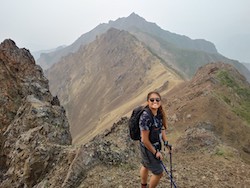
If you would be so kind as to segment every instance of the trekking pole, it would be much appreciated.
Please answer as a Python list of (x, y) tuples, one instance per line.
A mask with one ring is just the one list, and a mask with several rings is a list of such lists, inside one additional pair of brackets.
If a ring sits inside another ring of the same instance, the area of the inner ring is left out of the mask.
[(168, 150), (169, 148), (170, 160), (170, 173), (171, 179), (170, 177), (171, 183), (170, 181), (171, 184), (171, 188), (172, 188), (173, 183), (173, 179), (172, 166), (172, 145), (168, 144), (167, 143)]
[(174, 186), (174, 188), (177, 188), (176, 184), (172, 178), (172, 177), (166, 168), (162, 161), (161, 160), (161, 164), (164, 169), (166, 172), (171, 181), (171, 188), (173, 184)]
[(172, 172), (172, 147), (170, 147), (170, 153), (169, 151), (170, 155), (170, 169), (171, 183), (171, 188), (172, 188), (173, 183), (172, 182), (173, 177)]

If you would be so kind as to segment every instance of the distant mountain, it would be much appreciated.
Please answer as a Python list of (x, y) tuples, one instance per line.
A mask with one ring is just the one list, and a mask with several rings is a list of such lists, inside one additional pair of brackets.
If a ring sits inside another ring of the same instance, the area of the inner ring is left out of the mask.
[(143, 18), (134, 13), (126, 18), (120, 18), (115, 21), (111, 21), (106, 24), (101, 24), (89, 32), (84, 34), (77, 39), (74, 43), (67, 47), (48, 54), (43, 54), (38, 60), (38, 64), (42, 65), (44, 64), (51, 65), (59, 61), (61, 57), (66, 56), (67, 54), (76, 52), (80, 47), (85, 45), (91, 42), (96, 39), (99, 35), (107, 31), (110, 27), (116, 28), (120, 30), (124, 30), (128, 31), (132, 34), (138, 39), (146, 44), (151, 51), (160, 58), (167, 64), (171, 66), (186, 78), (191, 78), (199, 67), (207, 63), (217, 61), (221, 61), (232, 64), (240, 70), (240, 72), (250, 80), (249, 71), (244, 69), (244, 67), (239, 62), (231, 60), (219, 54), (216, 49), (214, 45), (210, 42), (206, 41), (202, 39), (192, 40), (186, 36), (178, 35), (162, 29), (154, 23), (148, 22)]
[(242, 63), (246, 68), (250, 71), (250, 63)]
[[(81, 45), (85, 45), (93, 41), (99, 35), (107, 31), (110, 27), (116, 28), (120, 30), (125, 30), (134, 33), (138, 31), (146, 33), (151, 34), (162, 39), (167, 42), (171, 43), (171, 45), (175, 45), (182, 48), (202, 50), (213, 53), (217, 53), (215, 46), (211, 43), (204, 40), (192, 40), (188, 37), (175, 34), (161, 29), (160, 27), (153, 23), (148, 22), (133, 12), (131, 15), (126, 18), (120, 18), (115, 21), (111, 21), (107, 24), (101, 24), (89, 32), (88, 32), (80, 37), (71, 45), (65, 48), (56, 51), (46, 57), (46, 54), (43, 55), (47, 62), (47, 64), (51, 65), (55, 63), (63, 56), (69, 53), (76, 52)], [(37, 59), (39, 64), (43, 64), (45, 60), (41, 59)]]
[(59, 47), (47, 50), (43, 50), (35, 51), (31, 52), (31, 53), (35, 59), (36, 60), (41, 57), (39, 56), (43, 53), (50, 53), (55, 51), (60, 50), (66, 47), (66, 45), (61, 45), (63, 46), (59, 46)]
[[(56, 48), (47, 50), (34, 51), (32, 52), (31, 53), (35, 59), (36, 61), (40, 58), (41, 54), (45, 54), (60, 50), (66, 47), (66, 45), (63, 45)], [(43, 64), (39, 64), (39, 62), (37, 63), (45, 70), (51, 66), (46, 64), (45, 63)]]
[(49, 80), (51, 90), (54, 95), (58, 95), (61, 102), (66, 108), (71, 125), (71, 130), (74, 140), (86, 140), (92, 137), (102, 130), (104, 130), (116, 120), (131, 110), (136, 104), (145, 102), (142, 100), (150, 90), (160, 89), (166, 92), (183, 79), (170, 67), (167, 67), (163, 61), (149, 51), (147, 47), (127, 31), (122, 31), (112, 28), (89, 44), (82, 47), (76, 52), (63, 57), (59, 63), (53, 65), (46, 73)]

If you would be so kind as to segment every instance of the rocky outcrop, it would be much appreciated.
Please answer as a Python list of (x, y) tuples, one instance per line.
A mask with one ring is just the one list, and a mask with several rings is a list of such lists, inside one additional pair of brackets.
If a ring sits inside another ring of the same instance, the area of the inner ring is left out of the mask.
[[(135, 161), (131, 161), (131, 158), (138, 158), (138, 154), (137, 143), (133, 142), (130, 138), (129, 139), (127, 126), (128, 118), (122, 118), (110, 128), (101, 133), (92, 140), (85, 145), (70, 147), (62, 153), (60, 157), (61, 161), (54, 169), (50, 171), (46, 178), (34, 187), (65, 187), (82, 187), (79, 185), (89, 187), (94, 185), (84, 181), (89, 178), (88, 177), (93, 169), (106, 167), (111, 169), (116, 167), (120, 167), (124, 165), (128, 165), (129, 163), (134, 164)], [(101, 186), (100, 182), (96, 181), (95, 187)], [(110, 183), (105, 185), (105, 187), (109, 187)], [(111, 177), (103, 177), (104, 179), (108, 179)], [(97, 171), (94, 173), (99, 174), (99, 172)], [(116, 180), (119, 182), (119, 179)]]
[(68, 121), (66, 117), (64, 109), (51, 94), (49, 90), (48, 81), (44, 76), (41, 68), (35, 64), (35, 61), (27, 49), (19, 49), (12, 40), (5, 40), (0, 46), (0, 82), (1, 86), (0, 95), (0, 122), (1, 126), (0, 133), (0, 145), (1, 149), (0, 158), (0, 172), (0, 187), (32, 187), (44, 178), (47, 173), (57, 164), (58, 157), (63, 150), (65, 146), (70, 145), (72, 140), (70, 134)]
[(214, 152), (214, 151), (216, 147), (220, 142), (219, 138), (214, 134), (213, 130), (214, 125), (208, 122), (201, 122), (195, 126), (191, 128), (188, 128), (184, 133), (177, 141), (176, 146), (176, 152), (189, 153), (204, 151), (209, 152)]

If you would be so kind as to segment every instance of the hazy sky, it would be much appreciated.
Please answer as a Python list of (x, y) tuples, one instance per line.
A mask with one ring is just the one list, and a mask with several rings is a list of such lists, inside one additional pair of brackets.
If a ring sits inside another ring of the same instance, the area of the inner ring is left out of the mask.
[(146, 19), (147, 21), (155, 23), (163, 29), (175, 33), (188, 36), (193, 39), (205, 39), (215, 44), (218, 51), (224, 56), (244, 62), (250, 62), (250, 0), (0, 0), (0, 39), (1, 43), (5, 38), (10, 38), (15, 41), (18, 47), (24, 47), (32, 51), (52, 49), (61, 45), (68, 45), (74, 42), (81, 35), (89, 31), (101, 23), (106, 23), (110, 20), (115, 20), (121, 17), (127, 17), (133, 12)]

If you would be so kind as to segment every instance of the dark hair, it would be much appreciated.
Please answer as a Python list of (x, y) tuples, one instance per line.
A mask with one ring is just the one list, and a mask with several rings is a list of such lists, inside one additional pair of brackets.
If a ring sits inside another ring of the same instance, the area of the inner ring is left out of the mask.
[[(167, 123), (166, 114), (162, 106), (162, 103), (161, 106), (159, 108), (160, 112), (162, 116), (162, 121), (163, 125), (165, 128), (166, 130), (167, 128)], [(154, 94), (158, 95), (161, 100), (161, 96), (158, 92), (154, 91), (151, 91), (153, 92), (149, 92), (147, 96), (147, 101), (148, 101), (151, 95)]]

